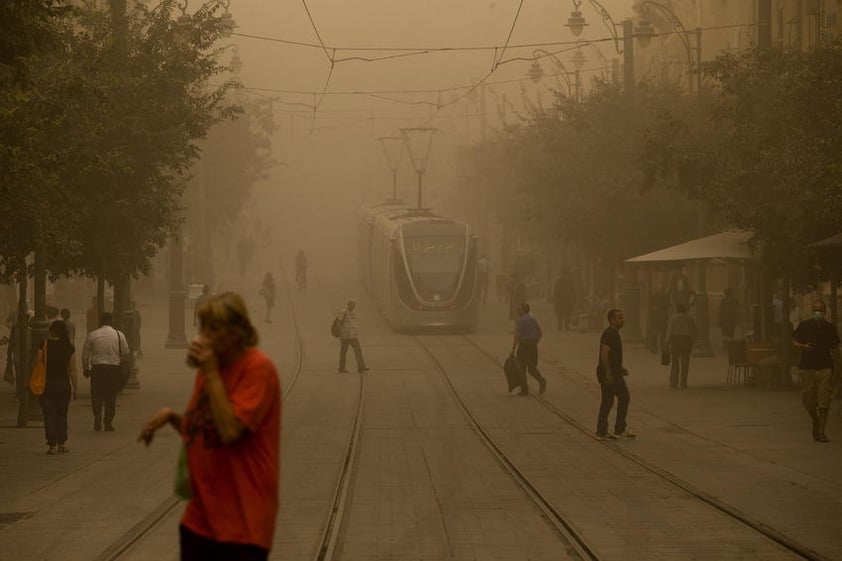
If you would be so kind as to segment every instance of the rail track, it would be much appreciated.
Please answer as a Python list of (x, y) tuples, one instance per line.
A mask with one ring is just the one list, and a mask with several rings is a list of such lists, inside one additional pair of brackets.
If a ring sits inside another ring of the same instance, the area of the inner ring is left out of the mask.
[[(712, 507), (729, 518), (739, 523), (801, 558), (812, 561), (830, 561), (830, 559), (813, 550), (808, 546), (757, 520), (729, 504), (707, 493), (641, 457), (628, 449), (611, 441), (599, 441), (614, 453), (621, 456), (672, 486), (681, 490), (695, 499)], [(543, 408), (589, 438), (597, 440), (595, 434), (580, 422), (540, 395), (530, 394)], [(498, 368), (502, 370), (503, 364), (498, 358), (479, 345), (468, 336), (461, 336), (463, 340), (483, 355)], [(590, 559), (598, 559), (591, 548), (587, 546), (584, 536), (574, 535), (573, 539), (577, 543), (581, 543), (588, 555), (595, 555)], [(456, 394), (455, 388), (447, 377), (446, 371), (428, 349), (424, 348), (436, 363), (450, 388)], [(570, 529), (571, 524), (559, 515), (559, 519), (550, 521)], [(513, 478), (526, 478), (514, 468)], [(504, 454), (500, 461), (507, 465), (511, 463)], [(465, 414), (474, 419), (465, 406)], [(484, 430), (477, 425), (477, 430), (484, 434)], [(524, 486), (534, 487), (527, 480)], [(464, 406), (457, 394), (456, 399)], [(545, 499), (538, 497), (542, 503)]]

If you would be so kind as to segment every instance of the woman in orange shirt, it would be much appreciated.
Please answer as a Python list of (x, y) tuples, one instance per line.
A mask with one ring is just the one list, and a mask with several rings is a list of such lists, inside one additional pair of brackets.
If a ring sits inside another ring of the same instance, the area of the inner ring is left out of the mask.
[(189, 344), (188, 363), (198, 368), (193, 394), (184, 414), (180, 415), (168, 408), (162, 409), (146, 423), (138, 439), (148, 446), (159, 428), (169, 423), (181, 434), (186, 451), (192, 495), (180, 524), (181, 560), (208, 560), (223, 559), (266, 560), (271, 546), (278, 504), (281, 416), (280, 384), (277, 370), (269, 358), (256, 348), (258, 336), (240, 295), (228, 292), (209, 297), (199, 310), (200, 335)]

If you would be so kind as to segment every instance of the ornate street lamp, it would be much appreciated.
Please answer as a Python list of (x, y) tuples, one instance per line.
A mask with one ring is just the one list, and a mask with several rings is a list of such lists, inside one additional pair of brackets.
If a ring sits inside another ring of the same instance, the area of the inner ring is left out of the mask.
[[(600, 16), (614, 40), (617, 53), (620, 54), (623, 52), (620, 46), (620, 37), (617, 32), (617, 25), (607, 10), (596, 0), (587, 0)], [(584, 0), (572, 0), (574, 8), (570, 15), (565, 26), (569, 28), (574, 36), (579, 36), (583, 30), (588, 24), (579, 8)]]
[[(579, 70), (570, 73), (564, 64), (557, 56), (550, 52), (542, 49), (537, 49), (533, 51), (533, 61), (527, 74), (534, 84), (538, 84), (544, 75), (542, 68), (538, 60), (545, 57), (551, 59), (559, 69), (559, 73), (564, 79), (568, 88), (568, 97), (572, 97), (575, 91), (575, 98), (578, 102), (580, 95)], [(570, 78), (571, 74), (575, 78), (575, 82), (571, 83)]]
[(566, 25), (564, 26), (569, 28), (574, 36), (579, 36), (587, 24), (581, 12), (577, 9), (581, 3), (581, 0), (574, 0), (575, 7), (567, 21)]
[[(607, 10), (596, 0), (586, 0), (600, 16), (614, 41), (616, 53), (623, 55), (624, 78), (624, 87), (626, 95), (631, 99), (635, 86), (633, 52), (633, 46), (634, 26), (632, 20), (626, 19), (618, 26)], [(579, 9), (584, 0), (572, 0), (574, 9), (566, 26), (570, 28), (574, 36), (578, 36), (586, 23)], [(618, 27), (622, 29), (622, 35), (618, 34)]]
[(693, 60), (693, 48), (690, 41), (690, 33), (675, 13), (665, 5), (652, 0), (645, 0), (636, 7), (641, 11), (642, 16), (634, 33), (639, 45), (644, 48), (650, 44), (652, 38), (658, 36), (648, 16), (650, 9), (655, 9), (662, 13), (672, 26), (674, 33), (678, 35), (686, 51), (688, 70), (688, 89), (692, 91), (693, 87), (693, 74), (696, 73), (696, 91), (700, 91), (701, 81), (701, 29), (697, 28), (694, 33), (696, 41), (695, 50), (696, 57), (695, 68)]

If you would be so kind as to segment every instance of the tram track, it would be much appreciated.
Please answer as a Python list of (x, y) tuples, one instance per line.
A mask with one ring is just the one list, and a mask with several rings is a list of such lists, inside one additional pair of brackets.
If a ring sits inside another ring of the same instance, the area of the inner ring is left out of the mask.
[[(600, 441), (607, 449), (633, 463), (663, 481), (711, 507), (738, 523), (764, 537), (803, 559), (811, 561), (830, 561), (830, 559), (807, 546), (711, 495), (682, 479), (652, 463), (624, 447), (610, 441)], [(589, 438), (597, 441), (595, 434), (576, 419), (542, 396), (533, 394), (530, 396), (546, 410)], [(467, 336), (460, 337), (502, 370), (504, 364), (496, 357)], [(437, 360), (433, 357), (443, 375), (447, 375)], [(456, 392), (448, 379), (447, 384)]]
[(506, 454), (488, 432), (483, 427), (460, 396), (449, 377), (446, 369), (431, 350), (418, 337), (414, 337), (415, 341), (436, 366), (451, 396), (474, 431), (479, 439), (492, 454), (498, 463), (533, 504), (547, 524), (551, 527), (564, 543), (569, 554), (581, 560), (599, 561), (598, 555), (588, 544), (584, 537), (576, 530), (567, 518), (563, 516)]
[(362, 373), (358, 373), (359, 383), (359, 392), (352, 426), (342, 465), (332, 497), (328, 518), (325, 523), (314, 559), (318, 561), (333, 561), (341, 535), (344, 529), (345, 516), (352, 482), (355, 473), (356, 461), (358, 457), (364, 407), (365, 385), (365, 377)]

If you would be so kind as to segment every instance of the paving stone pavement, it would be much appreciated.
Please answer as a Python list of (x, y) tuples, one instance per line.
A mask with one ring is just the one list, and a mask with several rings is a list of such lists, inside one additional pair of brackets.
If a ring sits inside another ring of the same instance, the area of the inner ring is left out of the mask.
[[(391, 333), (356, 286), (349, 295), (334, 284), (296, 297), (296, 312), (304, 343), (304, 371), (284, 408), (282, 504), (272, 559), (309, 559), (326, 514), (327, 503), (344, 446), (356, 392), (355, 374), (340, 379), (336, 372), (336, 343), (327, 333), (330, 315), (351, 294), (360, 300), (363, 347), (372, 370), (367, 386), (368, 412), (342, 558), (349, 559), (558, 559), (557, 543), (547, 539), (544, 527), (520, 527), (516, 540), (506, 534), (510, 517), (528, 517), (526, 511), (501, 512), (499, 506), (523, 497), (503, 482), (502, 471), (476, 460), (486, 455), (441, 392), (423, 353), (407, 337)], [(628, 447), (639, 456), (813, 546), (829, 558), (842, 558), (842, 547), (836, 529), (842, 520), (838, 466), (842, 464), (842, 405), (835, 401), (827, 432), (833, 442), (819, 445), (810, 439), (808, 418), (800, 406), (798, 389), (772, 390), (760, 387), (725, 387), (726, 356), (692, 360), (689, 390), (671, 391), (657, 356), (628, 341), (625, 352), (632, 398), (629, 422), (640, 437)], [(133, 441), (140, 424), (161, 405), (184, 405), (192, 385), (192, 374), (183, 365), (183, 351), (163, 349), (167, 316), (152, 306), (165, 306), (165, 294), (141, 304), (145, 329), (140, 391), (126, 391), (120, 400), (116, 433), (93, 433), (87, 391), (71, 404), (71, 453), (63, 457), (45, 457), (41, 423), (26, 429), (13, 428), (17, 407), (9, 386), (0, 386), (0, 561), (39, 559), (92, 559), (170, 497), (178, 439), (165, 434), (147, 451)], [(573, 474), (567, 485), (547, 487), (577, 516), (582, 528), (610, 518), (620, 519), (616, 527), (606, 526), (599, 539), (606, 559), (626, 559), (646, 553), (657, 559), (726, 559), (734, 546), (712, 518), (707, 524), (712, 534), (690, 557), (685, 546), (663, 546), (653, 555), (645, 507), (614, 513), (600, 507), (600, 491), (587, 487), (590, 468), (565, 455), (564, 441), (529, 399), (510, 402), (526, 409), (517, 432), (500, 441), (520, 454), (521, 461), (545, 487), (554, 475), (541, 467), (551, 459), (568, 463)], [(540, 348), (542, 370), (549, 380), (546, 398), (590, 432), (594, 424), (599, 391), (593, 375), (599, 333), (555, 332), (548, 303), (535, 301), (532, 308), (547, 334)], [(502, 374), (490, 366), (477, 369), (477, 350), (449, 338), (448, 365), (462, 372), (465, 395), (491, 403), (506, 396)], [(285, 386), (296, 363), (289, 305), (280, 303), (273, 324), (259, 323), (263, 346), (279, 365)], [(511, 327), (502, 304), (490, 303), (482, 309), (480, 326), (469, 338), (502, 362), (511, 346)], [(127, 559), (176, 559), (178, 506)], [(681, 533), (701, 522), (676, 511), (662, 533)], [(259, 297), (242, 281), (228, 284), (244, 292), (259, 318)], [(511, 424), (501, 410), (490, 426), (498, 430)], [(606, 460), (623, 467), (625, 460), (608, 455)], [(575, 428), (564, 438), (577, 438)], [(610, 492), (623, 495), (622, 485)], [(637, 475), (627, 485), (640, 483)]]

